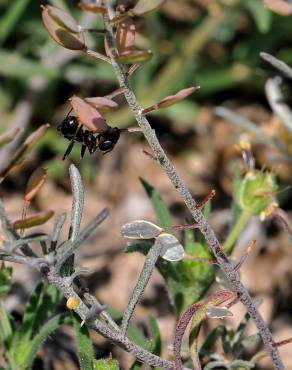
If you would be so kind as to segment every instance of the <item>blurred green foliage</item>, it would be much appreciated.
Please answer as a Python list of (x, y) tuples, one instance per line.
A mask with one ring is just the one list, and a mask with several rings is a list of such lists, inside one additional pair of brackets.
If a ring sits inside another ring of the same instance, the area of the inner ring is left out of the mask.
[[(177, 2), (169, 0), (161, 11), (149, 15), (138, 23), (139, 34), (136, 42), (138, 47), (153, 50), (155, 56), (135, 72), (131, 79), (133, 87), (142, 103), (146, 105), (182, 88), (196, 84), (201, 86), (201, 90), (186, 101), (154, 114), (173, 119), (179, 124), (186, 124), (194, 126), (198, 108), (213, 101), (219, 104), (229, 97), (240, 97), (250, 101), (256, 96), (263, 97), (263, 83), (268, 73), (259, 58), (259, 51), (266, 51), (288, 63), (292, 63), (292, 51), (289, 47), (292, 34), (290, 17), (281, 17), (264, 8), (262, 0), (218, 0), (202, 2), (198, 0)], [(52, 160), (57, 153), (59, 157), (68, 143), (54, 129), (66, 114), (68, 97), (74, 94), (82, 96), (101, 96), (116, 88), (116, 81), (111, 67), (102, 61), (98, 62), (74, 52), (64, 50), (49, 38), (41, 22), (39, 3), (31, 0), (0, 0), (0, 80), (0, 111), (3, 118), (1, 125), (1, 132), (13, 125), (18, 105), (24, 102), (30, 106), (31, 112), (24, 120), (24, 127), (27, 121), (29, 131), (43, 122), (50, 122), (53, 126), (40, 145), (38, 150), (49, 149), (48, 159)], [(92, 27), (100, 27), (101, 23), (98, 15), (83, 12), (70, 2), (62, 0), (52, 0), (47, 3), (66, 9), (82, 24)], [(114, 125), (124, 126), (131, 123), (131, 116), (127, 108), (122, 108), (119, 112), (109, 116), (110, 122)], [(101, 35), (86, 35), (86, 42), (90, 48), (103, 52), (103, 40)], [(48, 164), (57, 177), (63, 167)], [(73, 152), (73, 159), (78, 159), (78, 150)]]

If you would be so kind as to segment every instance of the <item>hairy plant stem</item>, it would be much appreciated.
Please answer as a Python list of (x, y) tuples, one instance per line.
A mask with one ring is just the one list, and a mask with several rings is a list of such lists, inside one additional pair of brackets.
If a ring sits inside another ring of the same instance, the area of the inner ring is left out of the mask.
[[(105, 323), (98, 319), (94, 318), (95, 319), (90, 321), (86, 318), (89, 316), (89, 308), (80, 300), (80, 304), (75, 310), (82, 320), (86, 322), (89, 327), (114, 343), (132, 354), (137, 358), (143, 362), (155, 367), (160, 367), (163, 369), (168, 369), (175, 370), (174, 364), (157, 356), (138, 346), (132, 342), (119, 330), (114, 330), (108, 327)], [(60, 276), (58, 271), (51, 267), (50, 271), (47, 275), (48, 280), (52, 284), (60, 291), (61, 291), (66, 298), (72, 297), (79, 298), (72, 286), (65, 278)]]
[(146, 257), (143, 268), (141, 272), (137, 282), (134, 288), (127, 307), (124, 313), (122, 322), (121, 327), (122, 334), (126, 334), (127, 330), (131, 317), (138, 302), (141, 297), (152, 274), (156, 263), (164, 247), (163, 245), (158, 242), (155, 242), (150, 249)]
[(103, 16), (106, 31), (105, 35), (108, 45), (108, 53), (111, 59), (112, 65), (115, 72), (121, 88), (125, 89), (124, 94), (129, 106), (133, 113), (160, 166), (166, 174), (188, 208), (210, 248), (215, 256), (220, 267), (227, 277), (239, 299), (243, 303), (258, 329), (266, 349), (272, 360), (275, 369), (280, 370), (285, 369), (271, 333), (257, 309), (246, 289), (241, 282), (239, 274), (234, 269), (228, 258), (221, 247), (219, 242), (213, 230), (207, 222), (205, 218), (184, 182), (179, 176), (175, 168), (169, 160), (161, 146), (156, 136), (155, 132), (151, 127), (147, 119), (142, 113), (142, 108), (137, 101), (135, 95), (129, 85), (126, 74), (121, 66), (115, 59), (116, 51), (113, 30), (109, 20), (109, 16), (106, 12)]

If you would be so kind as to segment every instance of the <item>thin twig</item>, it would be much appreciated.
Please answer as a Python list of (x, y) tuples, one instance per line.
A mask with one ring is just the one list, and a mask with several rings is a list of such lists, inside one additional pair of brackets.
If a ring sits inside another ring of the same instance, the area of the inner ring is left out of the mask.
[(121, 326), (121, 330), (123, 334), (126, 334), (129, 323), (132, 315), (137, 304), (141, 297), (152, 274), (156, 263), (164, 247), (158, 240), (151, 247), (147, 255), (141, 272), (137, 282), (134, 288), (126, 310), (125, 310)]
[(268, 101), (275, 115), (279, 118), (281, 122), (290, 133), (292, 133), (292, 112), (288, 105), (284, 101), (284, 97), (281, 90), (281, 85), (282, 79), (280, 76), (268, 79), (265, 85), (265, 90)]
[(271, 333), (257, 309), (246, 289), (241, 282), (238, 272), (234, 270), (232, 265), (223, 251), (217, 238), (213, 230), (207, 222), (205, 218), (182, 179), (179, 176), (175, 168), (169, 160), (162, 148), (157, 138), (146, 117), (142, 115), (143, 108), (139, 105), (135, 96), (129, 85), (126, 75), (122, 68), (115, 60), (115, 40), (108, 14), (103, 15), (106, 32), (105, 36), (108, 44), (108, 53), (111, 59), (111, 62), (121, 87), (126, 89), (124, 95), (142, 131), (161, 167), (169, 178), (175, 188), (180, 195), (198, 225), (200, 230), (205, 237), (206, 241), (216, 258), (221, 268), (225, 273), (234, 290), (241, 301), (245, 306), (248, 312), (253, 319), (258, 329), (262, 339), (276, 369), (283, 370), (284, 366), (280, 356), (278, 350), (274, 345), (274, 341)]
[[(174, 364), (155, 355), (138, 346), (132, 342), (125, 336), (120, 331), (114, 330), (110, 328), (104, 323), (98, 319), (92, 321), (88, 321), (87, 318), (90, 317), (89, 312), (90, 309), (81, 301), (79, 306), (75, 310), (78, 314), (82, 320), (84, 320), (90, 328), (96, 331), (109, 340), (123, 348), (137, 358), (143, 362), (155, 367), (160, 367), (164, 369), (168, 369), (175, 370)], [(60, 291), (61, 291), (66, 298), (73, 297), (79, 298), (71, 285), (67, 283), (66, 279), (61, 277), (56, 270), (52, 267), (50, 271), (47, 276), (49, 282), (55, 286)]]
[(287, 77), (291, 79), (292, 79), (292, 68), (290, 68), (287, 64), (271, 55), (267, 53), (263, 52), (261, 52), (260, 55), (261, 58), (272, 65), (274, 67), (284, 74)]

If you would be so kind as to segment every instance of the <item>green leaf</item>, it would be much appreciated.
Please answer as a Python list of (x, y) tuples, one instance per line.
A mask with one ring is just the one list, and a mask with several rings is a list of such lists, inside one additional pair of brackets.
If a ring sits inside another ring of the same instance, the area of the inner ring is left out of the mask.
[(4, 295), (8, 293), (11, 287), (12, 281), (12, 267), (8, 267), (4, 265), (4, 263), (3, 262), (0, 268), (0, 296)]
[(170, 213), (167, 207), (160, 196), (160, 195), (157, 190), (144, 179), (140, 177), (140, 181), (150, 200), (156, 216), (157, 223), (162, 227), (168, 227), (172, 225), (172, 221)]
[[(163, 277), (166, 283), (171, 302), (172, 302), (178, 314), (184, 310), (184, 309), (202, 298), (213, 282), (215, 277), (215, 266), (203, 262), (192, 260), (184, 260), (177, 262), (173, 262), (163, 261), (161, 258), (157, 261), (156, 266)], [(172, 225), (171, 215), (168, 209), (157, 190), (144, 179), (140, 179), (141, 182), (150, 200), (156, 216), (158, 224), (162, 227), (168, 227)], [(186, 230), (186, 236), (185, 249), (187, 253), (195, 257), (206, 258), (210, 258), (210, 254), (205, 244), (199, 243), (195, 243), (192, 230)], [(126, 247), (126, 252), (138, 251), (146, 255), (152, 243), (143, 242), (137, 243)]]
[(118, 361), (116, 359), (108, 358), (110, 359), (95, 360), (94, 365), (94, 370), (118, 370), (120, 369)]
[(36, 334), (52, 315), (58, 302), (59, 302), (61, 298), (61, 294), (59, 292), (54, 286), (50, 285), (46, 288), (43, 282), (40, 282), (36, 287), (32, 293), (26, 306), (23, 318), (23, 328), (22, 335), (23, 341), (27, 340), (28, 341)]
[(3, 344), (3, 346), (7, 351), (10, 346), (11, 341), (13, 333), (12, 330), (11, 324), (9, 318), (9, 316), (6, 310), (2, 301), (0, 299), (0, 335), (1, 341)]
[(6, 12), (3, 15), (0, 20), (0, 42), (1, 44), (6, 40), (9, 35), (11, 31), (13, 31), (15, 26), (16, 26), (19, 19), (23, 12), (26, 8), (30, 0), (16, 0), (12, 2), (11, 2), (8, 7)]
[[(129, 339), (138, 345), (144, 348), (145, 348), (146, 344), (147, 344), (147, 340), (140, 329), (135, 325), (131, 323), (130, 323), (127, 331), (127, 335)], [(120, 324), (122, 320), (122, 316), (121, 312), (118, 311), (110, 307), (108, 311), (110, 315), (118, 325)]]
[(86, 325), (81, 326), (81, 320), (77, 314), (73, 313), (72, 315), (74, 326), (77, 349), (80, 367), (81, 370), (93, 370), (95, 367), (95, 361), (93, 347), (90, 337), (88, 329)]
[(212, 330), (205, 340), (200, 349), (199, 352), (202, 355), (208, 355), (216, 342), (217, 339), (223, 336), (224, 332), (225, 334), (227, 330), (225, 326), (223, 325), (219, 325)]
[(0, 52), (0, 75), (7, 77), (20, 79), (21, 80), (29, 81), (32, 77), (41, 76), (44, 78), (52, 79), (58, 76), (58, 70), (46, 67), (35, 61), (24, 57), (19, 54), (15, 52), (9, 52), (2, 50)]
[(160, 331), (158, 326), (157, 321), (154, 316), (150, 316), (149, 319), (149, 323), (151, 338), (151, 353), (158, 355), (156, 356), (161, 356), (161, 340)]
[[(169, 262), (159, 258), (156, 264), (158, 270), (165, 280), (170, 299), (179, 315), (184, 309), (200, 299), (202, 299), (206, 292), (214, 281), (215, 275), (215, 266), (199, 261), (185, 260), (177, 262)], [(139, 252), (146, 255), (152, 244), (153, 243), (144, 241), (130, 245), (125, 248), (125, 252)], [(196, 242), (195, 245), (189, 248), (196, 251), (196, 256), (201, 257), (208, 258), (209, 254), (205, 247)]]
[(48, 321), (41, 327), (39, 332), (33, 338), (29, 343), (29, 345), (26, 351), (20, 351), (20, 348), (18, 348), (17, 353), (17, 361), (21, 369), (25, 369), (31, 366), (35, 358), (39, 348), (46, 338), (61, 326), (71, 322), (71, 317), (67, 314), (62, 314), (54, 316), (53, 318)]
[(261, 33), (265, 33), (269, 31), (271, 26), (272, 18), (272, 14), (264, 5), (263, 1), (261, 0), (250, 0), (245, 2), (245, 5), (250, 12), (258, 29)]

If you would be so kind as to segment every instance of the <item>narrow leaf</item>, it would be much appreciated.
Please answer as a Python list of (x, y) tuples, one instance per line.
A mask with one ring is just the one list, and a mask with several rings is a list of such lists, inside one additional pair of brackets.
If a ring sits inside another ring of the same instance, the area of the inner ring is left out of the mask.
[(50, 210), (51, 211), (46, 211), (40, 212), (26, 218), (17, 220), (13, 222), (13, 228), (16, 229), (24, 229), (33, 227), (41, 225), (45, 223), (51, 218), (53, 217), (54, 213), (54, 211)]
[(59, 256), (57, 264), (59, 267), (64, 263), (66, 259), (70, 257), (78, 248), (90, 235), (96, 228), (99, 224), (103, 222), (108, 215), (109, 213), (109, 209), (105, 208), (94, 217), (84, 228), (78, 235), (78, 236), (73, 242), (69, 240), (69, 241), (65, 242), (58, 250), (58, 254)]
[(58, 216), (54, 225), (52, 234), (51, 239), (51, 244), (50, 251), (51, 251), (55, 250), (60, 234), (62, 228), (66, 220), (66, 213), (62, 213), (62, 214)]
[(11, 325), (9, 318), (9, 316), (5, 308), (4, 304), (2, 300), (0, 300), (0, 338), (4, 348), (7, 350), (10, 348), (10, 344), (12, 339), (13, 333)]
[(2, 17), (0, 21), (0, 27), (1, 31), (0, 36), (0, 43), (3, 43), (7, 38), (12, 31), (17, 27), (17, 23), (27, 6), (29, 0), (15, 0), (6, 7), (7, 11), (3, 14), (2, 12)]
[(131, 9), (131, 13), (132, 13), (137, 16), (143, 16), (152, 12), (153, 11), (154, 11), (161, 7), (166, 1), (167, 0), (139, 0), (135, 6), (135, 7)]
[(45, 241), (48, 239), (48, 235), (44, 234), (33, 234), (23, 238), (15, 240), (14, 242), (9, 243), (9, 247), (11, 251), (11, 252), (15, 252), (16, 250), (17, 249), (26, 244), (31, 242), (40, 241)]
[(250, 1), (246, 1), (246, 6), (249, 10), (253, 18), (258, 29), (261, 33), (265, 33), (269, 31), (271, 25), (272, 19), (272, 15), (270, 11), (264, 7), (264, 4), (260, 1), (248, 0)]
[(162, 351), (161, 344), (161, 337), (160, 332), (156, 318), (152, 316), (150, 316), (149, 319), (149, 324), (151, 336), (151, 341), (152, 345), (151, 346), (151, 353), (158, 355), (156, 356), (161, 356), (161, 349)]
[(0, 296), (7, 294), (10, 290), (12, 282), (12, 267), (8, 266), (5, 266), (4, 262), (3, 264), (2, 262), (0, 269)]
[(16, 166), (20, 164), (24, 159), (27, 153), (32, 147), (45, 133), (49, 127), (51, 125), (47, 124), (44, 124), (27, 137), (27, 138), (17, 151), (15, 153), (8, 164), (6, 168), (1, 172), (0, 177), (0, 183), (6, 175)]
[(20, 131), (20, 128), (15, 128), (1, 134), (0, 137), (0, 148), (5, 145), (13, 141)]
[(80, 367), (81, 370), (90, 370), (94, 369), (94, 364), (95, 360), (92, 342), (90, 338), (89, 332), (86, 325), (80, 326), (81, 322), (79, 316), (74, 313), (72, 315), (74, 326), (77, 349)]
[(70, 233), (69, 237), (71, 241), (74, 241), (77, 237), (79, 233), (83, 211), (84, 205), (84, 190), (82, 181), (81, 176), (77, 168), (71, 163), (69, 170), (71, 185), (73, 198), (71, 214), (71, 220)]
[(145, 180), (142, 178), (140, 178), (140, 181), (144, 188), (150, 200), (156, 216), (157, 222), (161, 227), (165, 228), (171, 226), (172, 224), (171, 216), (169, 211), (167, 207), (160, 196), (160, 195), (156, 189), (152, 186)]
[(50, 335), (56, 330), (63, 325), (71, 322), (71, 318), (66, 314), (57, 315), (45, 323), (40, 329), (39, 333), (34, 337), (30, 343), (28, 351), (26, 352), (22, 362), (20, 366), (24, 369), (29, 368), (32, 364), (35, 358), (40, 347), (45, 340)]
[(61, 295), (57, 289), (54, 286), (50, 285), (46, 288), (43, 282), (40, 282), (35, 288), (30, 297), (27, 303), (24, 314), (23, 319), (23, 323), (22, 338), (30, 341), (32, 337), (39, 332), (41, 328), (48, 320), (52, 315), (55, 310), (57, 305), (61, 299)]

